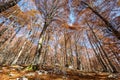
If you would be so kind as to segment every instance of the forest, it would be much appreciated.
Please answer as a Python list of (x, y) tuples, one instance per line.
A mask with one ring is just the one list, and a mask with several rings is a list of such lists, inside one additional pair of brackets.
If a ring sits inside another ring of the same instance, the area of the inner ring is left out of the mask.
[(0, 0), (0, 80), (120, 80), (120, 20), (120, 0)]

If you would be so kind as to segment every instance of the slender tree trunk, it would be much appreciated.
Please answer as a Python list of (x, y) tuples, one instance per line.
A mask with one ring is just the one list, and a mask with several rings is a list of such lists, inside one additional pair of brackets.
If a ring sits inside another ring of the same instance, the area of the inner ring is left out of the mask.
[(16, 64), (18, 60), (21, 55), (24, 48), (27, 42), (26, 40), (21, 48), (20, 52), (19, 52), (17, 57), (15, 59), (12, 64)]
[(70, 42), (70, 65), (73, 65), (74, 67), (73, 55), (72, 50), (71, 39)]
[(101, 65), (103, 69), (104, 72), (107, 72), (107, 67), (106, 66), (96, 51), (96, 50), (93, 45), (88, 34), (87, 34), (89, 42), (90, 43), (93, 50), (95, 54), (97, 59)]
[[(46, 30), (48, 26), (47, 22), (45, 22), (43, 27), (42, 31), (39, 36), (39, 41), (38, 41), (36, 50), (35, 55), (33, 62), (35, 64), (39, 64), (38, 61), (41, 53), (42, 47), (41, 43), (40, 45), (39, 42), (40, 40), (45, 33)], [(39, 46), (40, 46), (40, 47), (39, 48)]]
[(87, 47), (85, 43), (84, 41), (84, 43), (86, 50), (87, 55), (89, 62), (90, 67), (89, 67), (91, 71), (93, 70), (92, 67), (90, 58)]
[(44, 66), (42, 65), (46, 64), (47, 54), (49, 49), (48, 48), (48, 43), (50, 39), (50, 36), (48, 32), (46, 44), (45, 51), (43, 55), (43, 61), (41, 65)]
[(83, 1), (80, 1), (86, 6), (96, 15), (107, 25), (107, 29), (111, 31), (112, 31), (112, 32), (120, 41), (120, 32), (117, 31), (112, 24), (101, 15), (98, 13), (100, 12), (98, 12), (91, 7), (90, 5)]
[(75, 49), (77, 62), (77, 69), (80, 70), (80, 66), (81, 62), (80, 63), (79, 56), (77, 50), (78, 50), (77, 47), (76, 43), (75, 45)]
[(30, 37), (31, 29), (28, 33), (29, 36), (28, 36), (23, 45), (20, 49), (20, 51), (15, 59), (12, 64), (16, 64), (19, 58), (24, 50), (24, 46), (25, 47), (27, 43), (27, 39)]
[(117, 72), (116, 68), (115, 68), (109, 59), (107, 53), (106, 53), (98, 39), (91, 26), (87, 23), (89, 27), (93, 34), (93, 35), (98, 43), (99, 44), (96, 44), (100, 51), (101, 51), (101, 55), (103, 52), (103, 56), (104, 54), (103, 59), (104, 59), (104, 55), (106, 59), (106, 60), (103, 60), (105, 61), (108, 60), (107, 61), (109, 64), (112, 70), (110, 71), (113, 72)]
[[(119, 65), (120, 63), (119, 53), (113, 51), (111, 47), (109, 49), (111, 50), (118, 62)], [(118, 55), (117, 56), (117, 54), (118, 54)]]
[(64, 47), (65, 59), (64, 57), (65, 61), (65, 67), (66, 67), (70, 66), (68, 65), (68, 61), (67, 48), (67, 38), (66, 31), (65, 29), (64, 36), (64, 45), (65, 49)]

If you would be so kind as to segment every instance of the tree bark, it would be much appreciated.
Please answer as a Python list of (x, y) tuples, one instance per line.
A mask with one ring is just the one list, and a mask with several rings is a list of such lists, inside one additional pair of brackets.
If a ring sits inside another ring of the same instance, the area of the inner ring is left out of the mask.
[[(101, 44), (98, 39), (98, 38), (92, 28), (89, 24), (88, 22), (87, 24), (91, 31), (94, 37), (98, 43), (98, 44), (95, 45), (98, 47), (98, 48), (101, 54), (101, 55), (105, 62), (109, 64), (108, 67), (110, 70), (110, 71), (115, 73), (118, 72), (110, 60), (106, 52), (103, 48)], [(105, 60), (104, 58), (105, 56)], [(103, 55), (104, 55), (104, 56), (103, 57)], [(109, 66), (110, 66), (110, 67), (109, 68)]]
[(96, 50), (95, 49), (92, 43), (88, 34), (87, 35), (88, 39), (91, 46), (94, 52), (97, 59), (102, 67), (104, 72), (107, 72), (107, 68), (103, 61), (100, 57)]
[(112, 32), (115, 37), (116, 35), (116, 38), (120, 40), (120, 32), (116, 30), (112, 24), (107, 20), (98, 12), (91, 7), (90, 5), (83, 1), (80, 1), (86, 6), (96, 15), (106, 24), (108, 30)]
[(1, 13), (6, 10), (14, 6), (20, 1), (22, 0), (10, 0), (4, 3), (0, 2), (1, 3), (0, 6), (0, 13)]

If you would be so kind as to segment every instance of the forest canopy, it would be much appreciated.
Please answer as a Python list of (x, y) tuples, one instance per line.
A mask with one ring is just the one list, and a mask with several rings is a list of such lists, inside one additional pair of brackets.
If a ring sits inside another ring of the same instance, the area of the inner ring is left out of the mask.
[(115, 72), (120, 72), (120, 0), (0, 0), (0, 65), (4, 65), (23, 64), (25, 65), (28, 64), (44, 66), (54, 65), (58, 64), (63, 67), (67, 67), (71, 66), (76, 69), (78, 70), (87, 71), (92, 71)]

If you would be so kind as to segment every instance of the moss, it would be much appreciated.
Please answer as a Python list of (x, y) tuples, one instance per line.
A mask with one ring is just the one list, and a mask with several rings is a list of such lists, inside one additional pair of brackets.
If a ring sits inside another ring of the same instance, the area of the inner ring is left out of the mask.
[(39, 65), (30, 65), (26, 67), (25, 70), (30, 71), (35, 71), (39, 69)]

